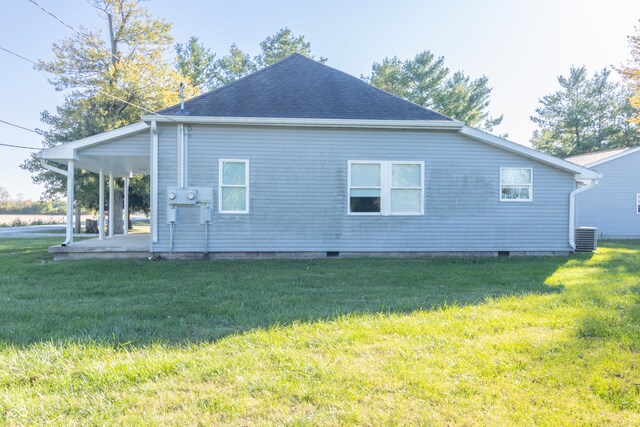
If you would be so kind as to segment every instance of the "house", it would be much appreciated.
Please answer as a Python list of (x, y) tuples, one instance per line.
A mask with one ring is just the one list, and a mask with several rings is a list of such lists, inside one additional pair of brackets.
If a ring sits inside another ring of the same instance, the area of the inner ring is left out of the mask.
[(640, 147), (630, 147), (593, 153), (570, 157), (566, 160), (602, 173), (602, 177), (595, 188), (576, 197), (576, 224), (597, 227), (599, 237), (607, 239), (628, 238), (640, 238)]
[[(147, 241), (129, 245), (126, 236), (104, 237), (102, 230), (98, 239), (74, 243), (70, 228), (64, 245), (51, 248), (57, 258), (91, 256), (105, 252), (183, 256), (338, 256), (458, 254), (566, 254), (574, 249), (572, 202), (579, 181), (591, 185), (598, 176), (594, 171), (489, 134), (375, 88), (361, 80), (295, 53), (279, 62), (221, 88), (159, 112), (142, 116), (142, 122), (40, 152), (44, 166), (67, 174), (72, 185), (74, 167), (114, 177), (127, 177), (131, 173), (150, 173), (151, 190), (151, 230)], [(68, 164), (66, 172), (51, 163)], [(71, 204), (73, 187), (67, 187)], [(104, 208), (99, 216), (104, 223)]]

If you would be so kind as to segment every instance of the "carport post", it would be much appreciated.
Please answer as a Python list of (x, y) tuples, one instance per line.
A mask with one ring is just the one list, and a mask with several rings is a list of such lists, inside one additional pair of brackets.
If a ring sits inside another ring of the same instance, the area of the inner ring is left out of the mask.
[(109, 224), (108, 237), (114, 237), (115, 217), (114, 200), (115, 194), (114, 196), (115, 184), (113, 174), (114, 173), (110, 172), (109, 177)]
[(128, 214), (129, 208), (129, 177), (127, 176), (125, 177), (124, 178), (124, 225), (123, 232), (125, 235), (128, 234), (129, 222), (129, 218)]
[(104, 240), (104, 213), (105, 215), (104, 208), (104, 173), (103, 169), (100, 169), (99, 174), (99, 215), (98, 222), (99, 240)]
[(67, 179), (67, 217), (66, 240), (65, 244), (71, 244), (73, 241), (73, 215), (74, 193), (74, 160), (68, 160)]

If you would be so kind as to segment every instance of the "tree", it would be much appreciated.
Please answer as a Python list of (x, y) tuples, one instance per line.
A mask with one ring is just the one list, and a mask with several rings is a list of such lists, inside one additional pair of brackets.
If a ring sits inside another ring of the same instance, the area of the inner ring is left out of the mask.
[(10, 196), (11, 198), (9, 191), (4, 187), (0, 187), (0, 201), (5, 201), (10, 200)]
[(544, 152), (561, 157), (582, 154), (602, 150), (636, 145), (640, 144), (640, 132), (628, 121), (637, 111), (628, 103), (628, 89), (610, 80), (611, 71), (606, 68), (590, 77), (585, 66), (579, 68), (571, 67), (568, 76), (558, 76), (560, 89), (540, 99), (541, 106), (535, 110), (537, 114), (530, 119), (539, 127), (534, 131), (531, 141), (533, 147)]
[(631, 107), (635, 109), (635, 115), (629, 119), (636, 124), (640, 125), (640, 25), (635, 27), (637, 34), (628, 37), (629, 43), (631, 50), (631, 59), (628, 64), (616, 70), (620, 73), (630, 88), (629, 102)]
[[(217, 55), (203, 46), (196, 37), (191, 37), (185, 45), (177, 44), (175, 48), (176, 52), (176, 69), (189, 77), (190, 81), (204, 91), (215, 89), (272, 64), (296, 52), (315, 59), (311, 52), (311, 44), (305, 41), (304, 36), (295, 36), (289, 28), (285, 27), (279, 30), (273, 35), (268, 37), (260, 43), (260, 53), (253, 58), (239, 48), (236, 44), (232, 44), (227, 54), (216, 59)], [(326, 58), (322, 57), (318, 59), (322, 63), (326, 62)]]
[(209, 90), (210, 85), (215, 76), (215, 66), (216, 54), (212, 53), (210, 49), (204, 47), (197, 37), (193, 36), (184, 44), (175, 44), (176, 60), (176, 70), (186, 77), (191, 85), (197, 87), (202, 91)]
[[(138, 106), (154, 111), (178, 102), (178, 85), (184, 78), (163, 58), (173, 41), (169, 33), (171, 25), (161, 20), (151, 17), (148, 11), (141, 6), (139, 0), (90, 0), (89, 2), (104, 19), (108, 33), (106, 40), (99, 30), (80, 29), (80, 33), (52, 44), (54, 59), (50, 61), (39, 61), (37, 68), (52, 73), (51, 84), (59, 91), (68, 91), (63, 104), (57, 107), (55, 113), (44, 111), (40, 118), (50, 129), (43, 131), (44, 147), (76, 140), (136, 122), (143, 111)], [(45, 197), (57, 198), (65, 194), (66, 183), (64, 177), (43, 169), (33, 155), (20, 166), (34, 173), (33, 182), (45, 185)], [(83, 171), (76, 171), (76, 201), (86, 209), (96, 209), (98, 197), (98, 181), (96, 175)], [(133, 200), (146, 200), (145, 196), (135, 197), (135, 192), (140, 188), (133, 186)], [(187, 95), (197, 93), (196, 89), (188, 89)], [(132, 209), (149, 207), (132, 205)]]
[(373, 85), (417, 104), (464, 122), (468, 125), (478, 127), (490, 131), (502, 122), (502, 116), (496, 117), (491, 117), (488, 110), (490, 99), (491, 89), (488, 85), (488, 78), (484, 76), (474, 80), (467, 76), (461, 70), (450, 75), (450, 70), (445, 66), (443, 57), (436, 58), (430, 51), (424, 51), (417, 54), (413, 59), (401, 60), (397, 57), (385, 58), (379, 63), (373, 63), (371, 76), (363, 78)]
[[(260, 43), (261, 52), (254, 59), (257, 68), (262, 68), (272, 64), (294, 53), (299, 53), (311, 58), (316, 59), (311, 53), (311, 46), (310, 42), (305, 42), (304, 36), (297, 36), (293, 35), (290, 29), (286, 27), (279, 30), (272, 36), (270, 36)], [(327, 58), (320, 57), (318, 62), (325, 63)]]

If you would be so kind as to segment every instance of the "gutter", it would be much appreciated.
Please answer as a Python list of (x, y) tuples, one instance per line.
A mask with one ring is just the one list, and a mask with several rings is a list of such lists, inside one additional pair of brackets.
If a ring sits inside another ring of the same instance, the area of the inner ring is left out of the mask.
[(592, 188), (598, 184), (599, 180), (602, 176), (602, 174), (598, 174), (597, 178), (590, 180), (589, 184), (575, 189), (570, 193), (569, 198), (569, 245), (574, 253), (576, 249), (575, 238), (575, 199), (577, 195), (583, 192)]
[(459, 130), (463, 128), (464, 123), (451, 120), (382, 120), (360, 119), (327, 119), (305, 118), (281, 118), (259, 117), (230, 117), (208, 116), (166, 116), (144, 115), (140, 118), (145, 122), (165, 123), (169, 122), (187, 124), (235, 125), (248, 126), (322, 127), (337, 128), (353, 128), (410, 129)]

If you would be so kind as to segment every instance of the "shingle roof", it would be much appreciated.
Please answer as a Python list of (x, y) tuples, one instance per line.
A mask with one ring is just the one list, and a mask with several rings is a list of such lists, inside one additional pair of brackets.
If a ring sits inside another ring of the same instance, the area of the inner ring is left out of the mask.
[(564, 159), (568, 161), (582, 166), (585, 166), (608, 159), (608, 158), (620, 155), (630, 150), (636, 149), (638, 147), (624, 147), (626, 148), (615, 149), (597, 152), (590, 153), (581, 155), (573, 156)]
[[(447, 117), (383, 91), (359, 79), (299, 54), (294, 54), (272, 65), (220, 88), (186, 101), (184, 107), (189, 116), (296, 118), (341, 119), (397, 120), (453, 120)], [(180, 106), (175, 105), (157, 113), (165, 115), (179, 114)]]

